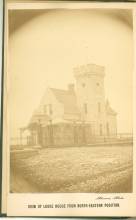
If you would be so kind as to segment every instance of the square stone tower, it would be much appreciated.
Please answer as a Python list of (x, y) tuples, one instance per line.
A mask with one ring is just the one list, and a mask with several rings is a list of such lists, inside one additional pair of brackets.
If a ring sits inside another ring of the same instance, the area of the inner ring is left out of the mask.
[(74, 75), (76, 79), (76, 90), (78, 107), (80, 110), (81, 118), (84, 122), (93, 124), (92, 125), (93, 131), (94, 134), (99, 135), (107, 135), (107, 116), (106, 103), (105, 98), (104, 79), (105, 73), (105, 69), (103, 66), (99, 66), (94, 64), (88, 64), (86, 65), (82, 65), (75, 68), (74, 69)]

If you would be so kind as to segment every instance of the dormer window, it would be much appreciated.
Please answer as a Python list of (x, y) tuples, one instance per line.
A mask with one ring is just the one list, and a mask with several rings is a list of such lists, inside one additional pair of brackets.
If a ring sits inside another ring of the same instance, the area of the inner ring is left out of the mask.
[(85, 83), (82, 83), (82, 87), (84, 88), (85, 87)]

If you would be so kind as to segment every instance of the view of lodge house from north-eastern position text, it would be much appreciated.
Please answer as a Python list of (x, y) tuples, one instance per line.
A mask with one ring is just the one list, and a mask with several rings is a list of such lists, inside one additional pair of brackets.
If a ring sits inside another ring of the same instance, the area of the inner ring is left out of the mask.
[(63, 146), (72, 144), (75, 145), (90, 144), (95, 142), (99, 140), (103, 141), (105, 137), (111, 137), (115, 138), (117, 131), (117, 122), (116, 113), (111, 107), (108, 101), (109, 100), (105, 100), (105, 92), (104, 85), (105, 67), (93, 64), (87, 64), (74, 68), (74, 75), (76, 80), (76, 84), (74, 89), (74, 84), (69, 84), (67, 90), (58, 89), (54, 88), (47, 88), (45, 92), (44, 96), (38, 109), (33, 114), (29, 123), (27, 127), (21, 128), (22, 136), (25, 131), (29, 131), (29, 135), (27, 137), (27, 144), (32, 145), (48, 146), (55, 145)]

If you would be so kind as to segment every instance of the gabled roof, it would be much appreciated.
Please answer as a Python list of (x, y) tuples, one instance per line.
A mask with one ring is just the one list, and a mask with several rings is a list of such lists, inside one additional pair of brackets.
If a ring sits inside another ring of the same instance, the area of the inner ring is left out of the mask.
[(112, 115), (117, 115), (117, 114), (111, 107), (108, 101), (107, 100), (106, 106), (106, 110), (107, 114)]
[(50, 88), (53, 93), (58, 101), (64, 105), (64, 113), (69, 114), (79, 114), (79, 111), (77, 105), (76, 95), (74, 91), (64, 90), (60, 89)]

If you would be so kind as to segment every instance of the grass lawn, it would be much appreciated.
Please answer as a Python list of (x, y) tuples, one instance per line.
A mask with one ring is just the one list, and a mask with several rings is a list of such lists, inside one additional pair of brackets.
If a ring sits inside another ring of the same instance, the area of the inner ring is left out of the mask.
[(104, 192), (108, 193), (115, 192), (132, 192), (132, 146), (113, 146), (111, 147), (84, 147), (50, 148), (46, 148), (38, 150), (32, 153), (28, 153), (24, 152), (18, 153), (17, 152), (11, 153), (11, 191), (14, 192), (73, 192), (77, 193), (78, 192)]

